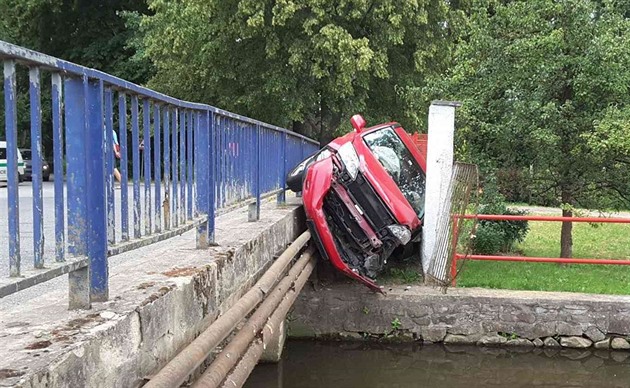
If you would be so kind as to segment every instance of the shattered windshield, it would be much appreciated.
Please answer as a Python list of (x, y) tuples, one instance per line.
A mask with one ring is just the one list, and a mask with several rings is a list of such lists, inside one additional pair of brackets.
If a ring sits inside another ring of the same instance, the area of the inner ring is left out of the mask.
[(363, 137), (365, 142), (372, 152), (396, 183), (404, 196), (408, 201), (416, 212), (419, 218), (423, 218), (424, 210), (425, 184), (425, 175), (418, 164), (402, 141), (391, 127), (387, 127), (368, 134)]

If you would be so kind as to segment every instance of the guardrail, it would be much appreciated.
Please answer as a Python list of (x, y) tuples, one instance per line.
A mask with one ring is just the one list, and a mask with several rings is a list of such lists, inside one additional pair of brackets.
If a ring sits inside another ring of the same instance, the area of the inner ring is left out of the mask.
[[(455, 234), (452, 242), (454, 249), (451, 264), (451, 273), (452, 285), (456, 286), (457, 264), (458, 260), (508, 261), (557, 263), (570, 264), (618, 265), (630, 265), (630, 260), (616, 259), (569, 258), (539, 257), (533, 257), (502, 255), (487, 255), (465, 254), (457, 253), (456, 249), (458, 236)], [(455, 225), (458, 219), (484, 220), (493, 221), (532, 221), (561, 222), (612, 223), (617, 223), (630, 224), (630, 218), (596, 217), (565, 217), (561, 216), (513, 215), (500, 215), (471, 214), (467, 215), (453, 215)]]
[[(180, 234), (193, 228), (197, 228), (197, 247), (202, 248), (214, 243), (214, 223), (216, 211), (250, 199), (256, 201), (256, 219), (259, 214), (261, 197), (278, 193), (278, 201), (284, 201), (285, 177), (288, 170), (319, 148), (318, 142), (287, 130), (207, 105), (179, 100), (101, 72), (0, 41), (0, 58), (4, 66), (4, 113), (7, 148), (7, 175), (8, 277), (0, 278), (0, 298), (68, 272), (70, 281), (70, 308), (88, 308), (91, 301), (102, 301), (108, 298), (108, 257)], [(28, 99), (30, 110), (30, 148), (32, 152), (32, 203), (28, 207), (20, 198), (28, 195), (28, 189), (19, 186), (18, 151), (18, 134), (29, 129), (18, 127), (18, 98)], [(44, 203), (42, 176), (42, 130), (52, 132), (54, 173), (54, 204)], [(32, 210), (32, 236), (21, 233), (20, 217), (27, 215), (25, 210)], [(51, 128), (42, 128), (42, 112), (50, 112)], [(32, 252), (34, 268), (25, 268), (22, 257)], [(50, 90), (49, 105), (42, 109), (42, 90)], [(21, 72), (28, 70), (28, 82), (18, 83)], [(115, 156), (115, 135), (119, 140), (120, 162)], [(120, 169), (120, 192), (116, 186), (114, 171)], [(25, 249), (24, 241), (32, 242), (32, 251)], [(40, 82), (50, 77), (50, 88)], [(54, 218), (54, 228), (44, 222)]]

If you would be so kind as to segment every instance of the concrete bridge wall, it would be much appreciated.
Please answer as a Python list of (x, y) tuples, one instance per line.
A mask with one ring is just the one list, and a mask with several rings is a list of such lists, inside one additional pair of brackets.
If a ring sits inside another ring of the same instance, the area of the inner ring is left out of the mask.
[(293, 205), (277, 206), (274, 202), (264, 203), (260, 222), (248, 223), (246, 208), (217, 218), (217, 240), (219, 246), (204, 250), (191, 249), (194, 244), (194, 232), (124, 254), (112, 266), (111, 286), (112, 300), (104, 303), (96, 303), (90, 311), (68, 311), (63, 299), (66, 294), (61, 286), (59, 292), (46, 292), (40, 297), (2, 310), (8, 312), (0, 318), (0, 386), (49, 387), (132, 387), (141, 385), (144, 378), (153, 374), (221, 313), (227, 309), (253, 284), (279, 252), (304, 230), (302, 208)]

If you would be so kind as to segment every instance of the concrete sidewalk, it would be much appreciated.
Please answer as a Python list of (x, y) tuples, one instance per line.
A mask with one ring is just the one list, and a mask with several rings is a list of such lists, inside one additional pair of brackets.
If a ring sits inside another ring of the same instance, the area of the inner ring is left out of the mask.
[(259, 222), (247, 223), (247, 208), (241, 208), (217, 218), (216, 231), (218, 246), (205, 250), (195, 250), (195, 231), (149, 246), (115, 256), (110, 259), (110, 302), (95, 303), (89, 311), (68, 311), (67, 276), (30, 289), (27, 296), (9, 296), (0, 300), (0, 386), (51, 387), (77, 387), (81, 386), (106, 387), (131, 387), (141, 385), (145, 377), (154, 373), (203, 328), (229, 307), (250, 287), (278, 253), (304, 229), (302, 210), (295, 198), (288, 201), (290, 205), (278, 207), (274, 200), (264, 202)]

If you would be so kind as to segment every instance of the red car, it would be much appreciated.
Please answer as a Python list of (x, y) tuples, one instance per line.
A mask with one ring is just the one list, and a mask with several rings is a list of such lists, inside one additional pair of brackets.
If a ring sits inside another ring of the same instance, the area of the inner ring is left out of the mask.
[(366, 122), (359, 114), (350, 119), (355, 131), (334, 140), (321, 150), (298, 165), (287, 177), (287, 185), (294, 191), (303, 193), (303, 201), (309, 228), (322, 256), (330, 261), (334, 267), (348, 276), (357, 279), (375, 291), (382, 291), (374, 280), (392, 255), (403, 255), (410, 242), (419, 243), (421, 236), (420, 229), (424, 212), (426, 157), (399, 123), (387, 123), (364, 129)]

